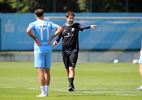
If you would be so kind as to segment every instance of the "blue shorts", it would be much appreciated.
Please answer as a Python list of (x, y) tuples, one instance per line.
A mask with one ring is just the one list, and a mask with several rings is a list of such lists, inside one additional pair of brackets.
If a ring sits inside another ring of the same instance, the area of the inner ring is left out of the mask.
[(47, 69), (51, 68), (51, 53), (35, 53), (34, 56), (34, 62), (35, 68), (42, 67), (47, 68)]
[(142, 51), (139, 58), (139, 64), (142, 64)]

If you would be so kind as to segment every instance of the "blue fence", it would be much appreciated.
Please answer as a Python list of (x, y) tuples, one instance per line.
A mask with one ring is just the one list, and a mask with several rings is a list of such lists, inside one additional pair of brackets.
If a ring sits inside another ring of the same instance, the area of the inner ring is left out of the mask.
[[(89, 29), (85, 30), (79, 34), (79, 38), (80, 48), (82, 50), (101, 50), (108, 49), (119, 50), (123, 49), (128, 50), (137, 50), (141, 48), (142, 28), (142, 20), (140, 19), (131, 20), (125, 19), (122, 20), (118, 19), (111, 19), (113, 20), (107, 19), (101, 19), (97, 20), (91, 19), (87, 19), (83, 20), (79, 19), (75, 19), (75, 22), (78, 22), (82, 24), (89, 24), (89, 25), (93, 24), (97, 25), (97, 29)], [(26, 30), (29, 24), (30, 23), (36, 20), (34, 16), (34, 13), (29, 14), (25, 13), (19, 14), (6, 14), (2, 13), (1, 16), (1, 28), (0, 43), (1, 41), (0, 49), (3, 50), (33, 50), (33, 40), (27, 35)], [(142, 13), (86, 13), (75, 13), (76, 17), (142, 17)], [(51, 21), (60, 25), (62, 25), (66, 23), (66, 19), (52, 19)], [(56, 16), (65, 17), (65, 13), (45, 13), (45, 16)], [(62, 49), (61, 42), (61, 40), (58, 45), (53, 48), (53, 50), (60, 50)]]

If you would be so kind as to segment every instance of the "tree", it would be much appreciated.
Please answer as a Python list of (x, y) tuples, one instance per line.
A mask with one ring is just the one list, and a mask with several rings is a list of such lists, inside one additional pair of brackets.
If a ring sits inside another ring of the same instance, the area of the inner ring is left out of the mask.
[(142, 0), (129, 0), (128, 4), (128, 8), (129, 10), (127, 11), (132, 12), (142, 12), (142, 7), (141, 3), (142, 5)]
[(89, 12), (91, 10), (89, 8), (90, 0), (78, 0), (79, 7), (81, 12)]
[[(125, 8), (126, 10), (125, 5), (126, 1), (124, 0), (92, 0), (92, 12), (125, 12)], [(79, 5), (81, 12), (90, 12), (90, 0), (78, 0)]]
[(11, 5), (8, 3), (11, 3), (14, 1), (15, 0), (11, 0), (12, 1), (10, 2), (11, 1), (9, 0), (1, 0), (0, 3), (0, 11), (1, 13), (10, 12), (8, 13), (13, 12), (17, 11), (15, 10), (17, 9), (13, 9)]
[(77, 0), (56, 0), (56, 5), (57, 3), (56, 8), (56, 12), (64, 12), (71, 11), (76, 12), (80, 12), (77, 2), (79, 1)]
[(94, 2), (93, 1), (94, 7), (93, 11), (96, 12), (125, 12), (126, 10), (126, 1), (124, 0), (104, 0), (102, 3), (102, 0), (96, 0), (98, 1)]
[(29, 0), (29, 12), (33, 12), (37, 9), (42, 8), (40, 9), (44, 9), (44, 12), (53, 12), (53, 0)]
[(13, 13), (17, 12), (17, 3), (18, 5), (19, 12), (22, 12), (20, 13), (25, 12), (29, 12), (29, 8), (28, 3), (29, 5), (29, 0), (18, 0), (18, 3), (17, 0), (1, 0), (0, 3), (0, 12), (5, 13)]
[[(56, 12), (65, 12), (69, 11), (78, 12), (90, 12), (90, 1), (92, 1), (92, 12), (126, 12), (126, 0), (56, 0), (54, 1), (56, 1)], [(18, 5), (19, 13), (21, 13), (34, 12), (36, 8), (37, 9), (40, 8), (44, 9), (45, 12), (53, 12), (53, 2), (54, 0), (6, 0), (0, 0), (0, 12), (5, 13), (16, 13), (17, 11), (17, 3)], [(128, 12), (142, 12), (142, 5), (141, 7), (142, 1), (140, 0), (128, 0)], [(16, 2), (18, 1), (18, 3)]]

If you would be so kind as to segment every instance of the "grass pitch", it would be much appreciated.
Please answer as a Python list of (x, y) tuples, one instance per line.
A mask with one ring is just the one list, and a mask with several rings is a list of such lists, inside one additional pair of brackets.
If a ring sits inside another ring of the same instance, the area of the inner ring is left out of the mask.
[(32, 62), (0, 62), (0, 100), (54, 100), (141, 100), (142, 98), (142, 91), (137, 91), (136, 88), (140, 87), (141, 81), (141, 80), (139, 72), (138, 73), (139, 66), (138, 64), (126, 63), (118, 63), (116, 64), (104, 62), (96, 62), (82, 63), (78, 63), (76, 67), (76, 71), (74, 83), (75, 85), (76, 91), (72, 92), (67, 92), (68, 85), (68, 81), (66, 75), (65, 69), (63, 63), (64, 62), (52, 62), (51, 75), (51, 81), (49, 91), (49, 96), (47, 97), (41, 98), (37, 98), (36, 95), (40, 94), (40, 90), (37, 69), (34, 68), (34, 63)]

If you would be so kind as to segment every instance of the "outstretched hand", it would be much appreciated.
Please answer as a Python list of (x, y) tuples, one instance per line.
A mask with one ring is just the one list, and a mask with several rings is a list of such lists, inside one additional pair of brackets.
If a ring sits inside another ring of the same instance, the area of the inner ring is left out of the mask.
[(97, 25), (91, 25), (90, 27), (94, 29), (96, 29)]

